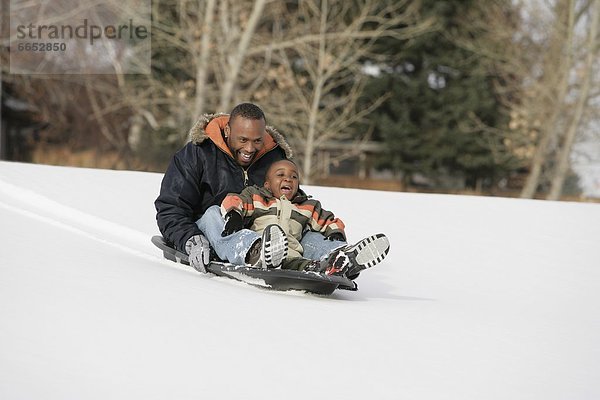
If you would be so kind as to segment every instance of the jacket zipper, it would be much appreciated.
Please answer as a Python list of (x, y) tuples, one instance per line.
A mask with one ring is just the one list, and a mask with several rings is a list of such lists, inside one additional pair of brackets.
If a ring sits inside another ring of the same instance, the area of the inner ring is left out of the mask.
[[(276, 146), (274, 147), (270, 150), (266, 152), (252, 162), (248, 167), (248, 169), (244, 169), (245, 168), (241, 167), (243, 174), (244, 181), (244, 185), (245, 187), (249, 186), (249, 181), (248, 170), (253, 165), (261, 158), (272, 151), (279, 147), (281, 147), (276, 142)], [(228, 153), (222, 149), (218, 146), (216, 146), (217, 148), (227, 156), (233, 160), (237, 165), (237, 162), (234, 157), (233, 157)]]
[(266, 152), (259, 157), (252, 161), (252, 162), (248, 167), (247, 169), (242, 168), (244, 173), (244, 186), (249, 186), (249, 180), (248, 171), (258, 160), (274, 150), (279, 147), (281, 147), (276, 142), (276, 146), (272, 149)]

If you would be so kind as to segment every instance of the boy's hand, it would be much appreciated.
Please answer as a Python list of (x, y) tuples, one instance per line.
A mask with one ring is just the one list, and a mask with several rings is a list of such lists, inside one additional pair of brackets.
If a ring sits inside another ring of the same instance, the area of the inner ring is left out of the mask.
[(232, 233), (240, 231), (243, 227), (243, 219), (240, 213), (234, 210), (230, 210), (225, 216), (225, 224), (224, 229), (221, 235), (223, 237), (231, 235)]
[(345, 239), (343, 234), (339, 232), (334, 232), (325, 239), (327, 239), (331, 241), (340, 241), (345, 242)]

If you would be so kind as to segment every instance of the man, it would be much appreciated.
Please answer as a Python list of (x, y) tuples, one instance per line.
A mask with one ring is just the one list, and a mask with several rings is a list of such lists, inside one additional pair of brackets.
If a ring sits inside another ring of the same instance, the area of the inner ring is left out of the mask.
[[(190, 264), (203, 273), (209, 260), (209, 244), (200, 225), (210, 232), (209, 225), (213, 219), (208, 219), (206, 212), (211, 206), (218, 205), (229, 192), (241, 191), (244, 187), (254, 184), (263, 184), (265, 172), (271, 163), (292, 156), (291, 149), (282, 136), (275, 129), (266, 126), (266, 119), (261, 109), (254, 104), (244, 103), (235, 107), (230, 115), (220, 114), (203, 116), (190, 131), (190, 142), (175, 154), (163, 178), (160, 194), (155, 202), (157, 213), (157, 222), (163, 237), (177, 249), (190, 255)], [(239, 247), (245, 247), (256, 242), (256, 238), (237, 237), (241, 245), (237, 246), (240, 254), (248, 250)], [(208, 238), (213, 246), (220, 248), (227, 244), (216, 238)], [(236, 261), (241, 264), (247, 260), (237, 257)]]
[[(174, 155), (162, 181), (160, 193), (155, 202), (158, 226), (165, 240), (179, 250), (188, 254), (191, 265), (200, 272), (206, 272), (211, 247), (221, 259), (237, 264), (252, 264), (264, 267), (278, 267), (287, 254), (287, 239), (285, 233), (275, 224), (264, 230), (262, 237), (250, 230), (244, 230), (222, 237), (225, 222), (220, 214), (220, 204), (228, 193), (240, 193), (246, 186), (263, 185), (267, 169), (273, 162), (292, 157), (292, 150), (285, 140), (274, 128), (266, 126), (266, 119), (260, 107), (250, 103), (243, 103), (236, 106), (229, 115), (221, 114), (203, 116), (190, 131), (190, 142)], [(319, 260), (345, 245), (343, 241), (327, 240), (320, 233), (308, 232), (303, 236), (301, 243), (304, 248), (304, 257)], [(365, 243), (348, 247), (354, 261), (358, 249), (365, 249), (370, 253), (377, 254), (384, 251)], [(372, 262), (371, 257), (364, 255), (357, 258), (364, 263)]]

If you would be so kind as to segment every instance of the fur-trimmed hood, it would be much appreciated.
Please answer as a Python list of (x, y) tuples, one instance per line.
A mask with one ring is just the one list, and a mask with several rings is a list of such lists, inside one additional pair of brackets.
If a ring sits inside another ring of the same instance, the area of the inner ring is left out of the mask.
[[(198, 119), (189, 132), (189, 140), (195, 144), (199, 144), (208, 139), (213, 141), (219, 147), (227, 149), (221, 133), (225, 125), (229, 119), (229, 115), (224, 113), (217, 113), (213, 114), (205, 114)], [(277, 146), (277, 145), (283, 149), (288, 159), (293, 158), (293, 152), (290, 146), (282, 135), (274, 127), (266, 125), (266, 131), (272, 140), (268, 141), (265, 145), (265, 150), (268, 151)]]

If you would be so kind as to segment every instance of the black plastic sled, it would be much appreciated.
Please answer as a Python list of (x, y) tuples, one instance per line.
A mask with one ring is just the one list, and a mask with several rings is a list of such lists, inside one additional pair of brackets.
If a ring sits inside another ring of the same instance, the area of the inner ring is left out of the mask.
[[(298, 290), (323, 295), (330, 295), (337, 289), (356, 291), (358, 287), (354, 281), (342, 276), (330, 276), (313, 272), (278, 269), (260, 269), (212, 260), (206, 269), (216, 275), (231, 278), (255, 286), (279, 291)], [(187, 265), (189, 264), (187, 255), (178, 251), (166, 243), (162, 236), (152, 236), (152, 243), (162, 250), (165, 258), (169, 260)]]

